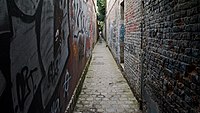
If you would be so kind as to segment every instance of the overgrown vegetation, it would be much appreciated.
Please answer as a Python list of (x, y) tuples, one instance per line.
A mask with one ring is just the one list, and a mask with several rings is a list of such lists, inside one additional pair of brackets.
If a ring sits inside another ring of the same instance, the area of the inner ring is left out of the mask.
[(102, 29), (104, 22), (105, 15), (106, 11), (106, 0), (97, 0), (98, 14), (98, 20), (100, 24), (100, 28), (102, 31)]

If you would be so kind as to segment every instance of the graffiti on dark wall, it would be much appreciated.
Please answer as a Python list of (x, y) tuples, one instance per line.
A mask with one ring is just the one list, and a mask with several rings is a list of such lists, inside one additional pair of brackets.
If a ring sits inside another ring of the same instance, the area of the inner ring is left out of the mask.
[[(22, 112), (27, 113), (35, 94), (37, 90), (41, 89), (41, 98), (43, 107), (45, 108), (53, 94), (65, 65), (66, 65), (68, 56), (68, 43), (69, 27), (68, 0), (61, 0), (57, 2), (50, 0), (42, 1), (44, 0), (30, 1), (15, 0), (13, 1), (8, 1), (9, 6), (6, 10), (2, 10), (1, 14), (3, 15), (4, 20), (9, 20), (7, 15), (11, 16), (12, 23), (2, 21), (1, 26), (5, 24), (11, 24), (13, 28), (13, 34), (11, 44), (10, 54), (11, 64), (11, 81), (13, 85), (12, 90), (13, 103), (13, 107), (16, 113)], [(10, 30), (5, 27), (1, 27), (1, 32), (3, 32)], [(5, 7), (6, 2), (2, 1)], [(11, 6), (9, 14), (8, 15), (8, 10)], [(6, 86), (2, 86), (1, 90)], [(0, 80), (4, 82), (4, 79)]]
[(36, 83), (35, 85), (33, 78), (34, 80), (33, 76), (34, 78), (34, 72), (35, 72), (39, 69), (35, 68), (31, 70), (28, 70), (30, 69), (26, 66), (22, 68), (21, 72), (17, 73), (16, 78), (16, 83), (17, 97), (18, 105), (18, 109), (20, 109), (20, 111), (23, 111), (25, 106), (25, 103), (28, 98), (29, 97), (31, 96), (29, 95), (33, 96), (36, 90)]
[(60, 99), (58, 98), (54, 101), (53, 102), (51, 106), (51, 112), (49, 113), (59, 113), (60, 111)]
[(71, 76), (68, 71), (67, 71), (65, 75), (65, 77), (63, 85), (64, 92), (63, 97), (65, 97), (63, 98), (68, 97), (69, 93), (68, 95), (69, 91), (69, 85), (71, 78)]
[(61, 54), (62, 41), (64, 38), (62, 34), (63, 32), (61, 29), (62, 20), (63, 14), (63, 12), (59, 5), (59, 2), (55, 2), (54, 7), (54, 57), (57, 58), (58, 54)]
[[(30, 2), (32, 1), (18, 1), (10, 2), (11, 5), (15, 6), (15, 11), (20, 13), (24, 16), (14, 14), (14, 10), (11, 10), (13, 30), (14, 34), (13, 39), (11, 43), (11, 63), (14, 65), (11, 65), (11, 77), (13, 84), (12, 92), (13, 96), (13, 101), (15, 112), (27, 112), (29, 108), (34, 97), (35, 91), (33, 91), (41, 87), (41, 91), (43, 107), (45, 108), (54, 92), (55, 88), (56, 87), (62, 71), (66, 62), (68, 54), (66, 41), (64, 42), (56, 37), (60, 37), (63, 39), (68, 37), (61, 36), (60, 32), (62, 29), (61, 25), (63, 22), (62, 13), (65, 11), (60, 11), (60, 6), (57, 6), (57, 3), (62, 6), (61, 1), (56, 2), (39, 0), (41, 1)], [(58, 31), (59, 33), (52, 34), (52, 31)], [(34, 68), (29, 72), (28, 68)], [(34, 6), (33, 9), (27, 7)], [(58, 19), (52, 17), (58, 16)], [(61, 13), (60, 15), (56, 15), (57, 13)], [(21, 73), (17, 72), (21, 69)], [(57, 23), (58, 27), (54, 25)], [(25, 69), (23, 66), (26, 64)], [(53, 5), (55, 7), (49, 7)], [(16, 57), (20, 55), (22, 57)], [(37, 68), (38, 72), (35, 72)], [(69, 26), (64, 26), (67, 28)], [(18, 46), (21, 44), (23, 46)], [(19, 52), (23, 51), (23, 53)], [(60, 23), (56, 22), (59, 21)], [(20, 84), (18, 83), (23, 82)], [(41, 86), (38, 85), (41, 84)]]
[[(6, 65), (9, 70), (2, 70), (3, 64), (4, 63), (0, 62), (0, 100), (4, 92), (7, 86), (7, 81), (11, 81), (12, 87), (9, 88), (11, 97), (7, 97), (13, 102), (6, 106), (11, 106), (11, 107), (15, 113), (22, 113), (34, 112), (36, 113), (45, 111), (46, 112), (56, 113), (63, 112), (68, 103), (73, 90), (70, 90), (71, 82), (74, 76), (79, 76), (77, 75), (71, 75), (68, 69), (68, 63), (70, 51), (70, 45), (69, 38), (72, 38), (76, 43), (77, 55), (79, 59), (83, 59), (86, 53), (91, 50), (91, 46), (86, 46), (93, 36), (89, 35), (96, 29), (94, 25), (91, 25), (94, 21), (95, 12), (88, 14), (88, 5), (87, 7), (88, 0), (84, 1), (80, 0), (72, 0), (73, 2), (69, 0), (32, 0), (28, 1), (20, 0), (10, 0), (12, 1), (0, 0), (0, 38), (8, 38), (7, 45), (7, 52), (5, 57), (0, 56), (4, 59), (9, 60)], [(69, 9), (72, 9), (70, 3), (74, 3), (74, 16), (70, 16)], [(4, 74), (7, 71), (9, 77), (6, 78)], [(90, 7), (95, 8), (92, 4)], [(70, 35), (70, 31), (74, 32)], [(74, 23), (69, 21), (74, 20)], [(3, 35), (7, 33), (10, 35)], [(70, 29), (71, 26), (74, 29)], [(40, 106), (38, 108), (34, 106)]]
[[(43, 60), (47, 65), (45, 65), (45, 76), (41, 83), (41, 87), (42, 97), (43, 106), (46, 107), (52, 96), (58, 83), (65, 65), (66, 65), (68, 56), (69, 54), (68, 46), (69, 30), (69, 5), (68, 7), (69, 1), (67, 0), (60, 0), (56, 2), (54, 1), (48, 1), (45, 6), (43, 10), (45, 11), (44, 14), (48, 14), (49, 12), (49, 15), (44, 15), (43, 17), (45, 22), (43, 28), (44, 32), (44, 36), (49, 30), (52, 32), (44, 38), (43, 37), (43, 42), (50, 41), (51, 44), (47, 44), (43, 52), (44, 55)], [(46, 26), (47, 23), (50, 26)], [(49, 27), (52, 27), (52, 29), (49, 29)], [(53, 37), (50, 40), (49, 37)], [(48, 7), (50, 8), (45, 8)]]

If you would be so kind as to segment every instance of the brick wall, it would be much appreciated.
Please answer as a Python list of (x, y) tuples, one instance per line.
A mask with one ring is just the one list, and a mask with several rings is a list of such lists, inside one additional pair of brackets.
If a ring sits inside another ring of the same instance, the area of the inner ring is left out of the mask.
[[(189, 113), (187, 112), (195, 113), (200, 112), (200, 92), (200, 56), (200, 5), (200, 0), (129, 0), (125, 0), (125, 28), (124, 67), (126, 75), (135, 95), (138, 100), (142, 100), (143, 104), (144, 112), (155, 113)], [(108, 43), (117, 60), (119, 48), (115, 48), (116, 41), (119, 37), (119, 33), (115, 33), (115, 29), (119, 29), (119, 4), (117, 1), (118, 4), (113, 6), (110, 15), (107, 15), (106, 21), (107, 23), (107, 35)]]
[(68, 105), (77, 84), (80, 78), (86, 63), (91, 55), (93, 47), (96, 42), (96, 22), (96, 14), (94, 0), (32, 0), (34, 1), (27, 0), (1, 0), (0, 3), (0, 113), (64, 113)]
[(146, 0), (144, 2), (144, 36), (143, 34), (144, 42), (144, 61), (143, 65), (144, 79), (144, 83), (143, 96), (147, 106), (147, 111), (153, 113), (157, 112), (170, 113), (195, 113), (200, 112), (200, 95), (200, 55), (200, 15), (200, 0)]
[(141, 51), (141, 24), (142, 18), (141, 5), (141, 1), (135, 0), (126, 0), (125, 3), (125, 32), (126, 30), (125, 37), (125, 46), (124, 59), (125, 61), (124, 66), (125, 72), (128, 78), (129, 84), (130, 82), (130, 87), (132, 88), (135, 95), (138, 100), (141, 100)]

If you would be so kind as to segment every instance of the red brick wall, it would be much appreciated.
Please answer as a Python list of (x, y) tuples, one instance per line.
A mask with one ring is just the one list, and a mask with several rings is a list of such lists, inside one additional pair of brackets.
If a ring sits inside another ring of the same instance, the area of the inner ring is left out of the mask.
[(141, 5), (141, 1), (135, 0), (126, 0), (125, 3), (125, 32), (126, 30), (125, 37), (125, 62), (124, 66), (125, 68), (125, 72), (128, 78), (128, 80), (133, 91), (138, 100), (141, 100), (141, 51), (141, 24), (142, 18)]

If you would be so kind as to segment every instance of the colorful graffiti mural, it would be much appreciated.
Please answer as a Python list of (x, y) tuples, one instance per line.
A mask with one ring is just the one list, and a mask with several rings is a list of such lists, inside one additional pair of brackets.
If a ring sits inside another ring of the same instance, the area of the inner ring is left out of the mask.
[[(1, 80), (0, 89), (0, 112), (19, 113), (62, 113), (64, 112), (85, 64), (88, 58), (92, 54), (87, 52), (92, 50), (93, 38), (95, 40), (96, 28), (96, 16), (95, 7), (92, 0), (83, 1), (81, 0), (35, 0), (26, 1), (22, 0), (14, 0), (10, 1), (6, 0), (2, 0), (0, 3), (0, 46), (2, 47), (0, 53), (0, 82)], [(76, 59), (73, 59), (74, 54), (77, 54), (79, 61), (78, 63)], [(77, 74), (73, 72), (74, 68), (79, 70)], [(73, 53), (73, 50), (78, 50), (77, 52)], [(76, 42), (74, 47), (72, 44)]]
[(72, 12), (72, 16), (71, 20), (73, 23), (73, 30), (74, 28), (73, 36), (73, 40), (75, 48), (80, 48), (78, 49), (79, 57), (78, 55), (78, 60), (81, 61), (83, 57), (84, 56), (88, 57), (91, 52), (90, 47), (92, 46), (93, 42), (93, 37), (95, 37), (95, 33), (96, 25), (95, 21), (92, 21), (96, 19), (91, 13), (95, 11), (94, 8), (90, 8), (92, 7), (92, 2), (87, 0), (74, 0), (72, 3), (72, 7), (73, 11)]

